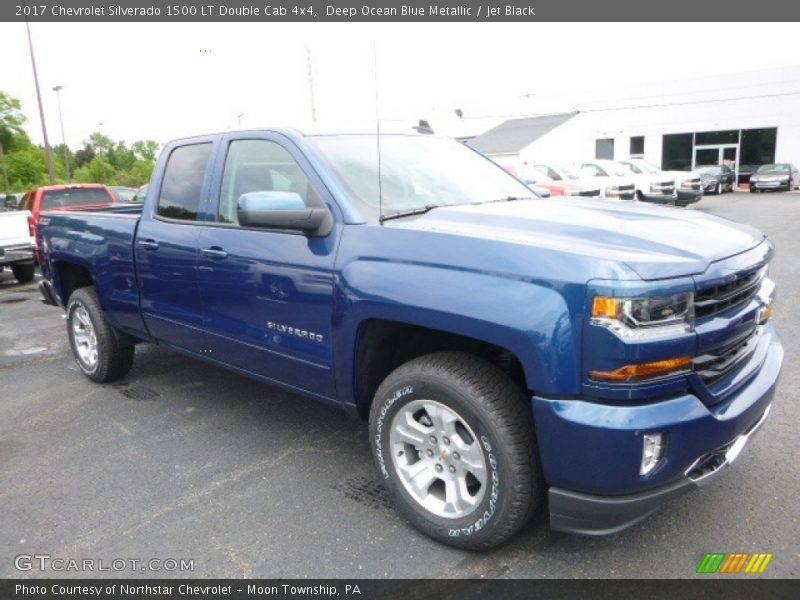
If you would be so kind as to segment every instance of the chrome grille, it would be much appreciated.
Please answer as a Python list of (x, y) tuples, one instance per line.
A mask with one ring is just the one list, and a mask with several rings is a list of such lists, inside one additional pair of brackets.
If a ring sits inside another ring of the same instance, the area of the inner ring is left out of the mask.
[(700, 289), (695, 296), (695, 316), (699, 318), (708, 317), (749, 300), (757, 294), (766, 272), (766, 266), (759, 269), (738, 275), (734, 280), (711, 287)]
[(700, 178), (690, 178), (684, 180), (681, 184), (680, 189), (685, 190), (692, 190), (697, 191), (702, 188), (702, 184)]
[(631, 184), (626, 185), (611, 186), (609, 194), (621, 199), (626, 200), (633, 200), (635, 196), (635, 185)]
[(757, 345), (759, 337), (759, 328), (755, 326), (736, 340), (716, 349), (707, 352), (694, 358), (694, 371), (708, 384), (713, 383), (732, 371), (752, 354)]
[(675, 186), (674, 182), (663, 182), (661, 183), (657, 183), (651, 184), (650, 188), (650, 192), (654, 194), (670, 195), (674, 194), (675, 190)]

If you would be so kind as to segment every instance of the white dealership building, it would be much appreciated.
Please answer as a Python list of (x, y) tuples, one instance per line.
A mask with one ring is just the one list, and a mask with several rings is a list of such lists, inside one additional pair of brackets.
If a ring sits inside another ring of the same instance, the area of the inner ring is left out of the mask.
[(552, 161), (574, 163), (593, 158), (615, 158), (642, 157), (666, 169), (688, 170), (697, 166), (712, 164), (728, 164), (745, 178), (759, 165), (774, 162), (800, 163), (800, 66), (728, 75), (590, 90), (584, 94), (565, 97), (534, 96), (531, 101), (538, 106), (535, 115), (508, 119), (469, 140), (469, 144), (501, 163)]

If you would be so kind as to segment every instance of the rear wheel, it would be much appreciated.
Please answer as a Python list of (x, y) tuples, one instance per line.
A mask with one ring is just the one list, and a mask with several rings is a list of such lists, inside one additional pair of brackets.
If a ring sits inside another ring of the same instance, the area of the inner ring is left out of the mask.
[(496, 367), (472, 355), (444, 351), (415, 359), (394, 370), (380, 386), (370, 411), (370, 435), (374, 457), (384, 483), (398, 510), (415, 526), (430, 537), (449, 545), (470, 549), (490, 548), (507, 540), (526, 524), (542, 500), (543, 486), (538, 462), (531, 410), (525, 393)]
[(135, 349), (133, 345), (121, 343), (120, 337), (107, 321), (100, 305), (93, 287), (85, 287), (77, 290), (71, 295), (67, 307), (67, 330), (70, 343), (77, 365), (86, 376), (97, 382), (109, 382), (124, 377), (130, 370), (133, 364)]
[(23, 264), (11, 265), (12, 273), (19, 283), (26, 283), (31, 281), (34, 279), (35, 269), (35, 265), (31, 263), (32, 264)]

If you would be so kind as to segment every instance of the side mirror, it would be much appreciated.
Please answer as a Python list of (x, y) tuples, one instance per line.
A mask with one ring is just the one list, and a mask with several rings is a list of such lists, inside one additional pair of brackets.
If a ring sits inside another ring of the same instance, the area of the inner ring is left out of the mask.
[(244, 226), (277, 229), (299, 230), (308, 233), (323, 235), (327, 234), (332, 223), (331, 215), (326, 208), (308, 208), (299, 194), (293, 192), (271, 191), (257, 191), (244, 194), (239, 197), (237, 205), (237, 215), (240, 224)]

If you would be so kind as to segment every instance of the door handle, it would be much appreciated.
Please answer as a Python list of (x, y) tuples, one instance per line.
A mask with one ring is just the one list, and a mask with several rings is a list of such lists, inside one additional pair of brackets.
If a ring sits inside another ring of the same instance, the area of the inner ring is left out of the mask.
[(215, 260), (220, 260), (224, 259), (228, 257), (228, 253), (221, 248), (217, 247), (212, 247), (210, 248), (201, 249), (201, 255), (208, 258)]
[(153, 251), (157, 250), (159, 247), (159, 243), (154, 240), (150, 239), (145, 239), (143, 240), (138, 240), (137, 244), (142, 248), (146, 250)]

